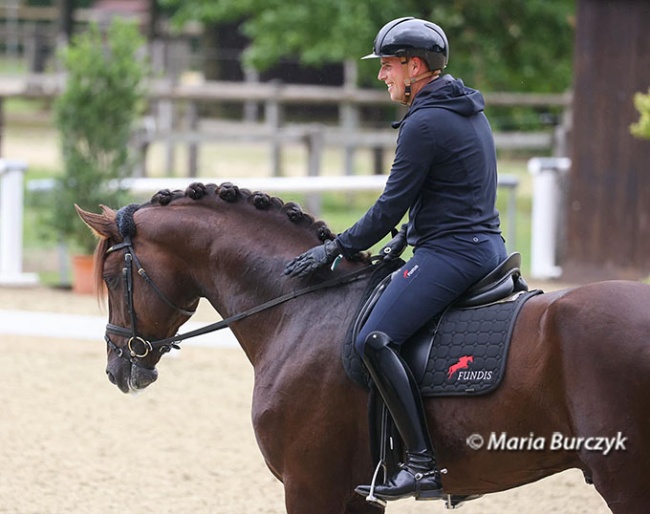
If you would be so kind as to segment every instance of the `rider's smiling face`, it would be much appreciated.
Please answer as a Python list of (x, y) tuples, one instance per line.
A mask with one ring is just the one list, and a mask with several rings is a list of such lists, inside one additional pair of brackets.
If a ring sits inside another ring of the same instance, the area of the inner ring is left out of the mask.
[(400, 102), (404, 95), (405, 86), (404, 85), (404, 66), (402, 65), (399, 57), (382, 57), (380, 68), (378, 75), (378, 79), (387, 85), (390, 96), (392, 101)]

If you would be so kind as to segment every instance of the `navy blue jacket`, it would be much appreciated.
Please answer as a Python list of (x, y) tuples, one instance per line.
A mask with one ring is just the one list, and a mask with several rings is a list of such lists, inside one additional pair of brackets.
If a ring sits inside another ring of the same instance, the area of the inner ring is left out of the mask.
[(378, 242), (400, 223), (408, 210), (409, 214), (407, 234), (408, 243), (415, 247), (435, 244), (435, 240), (449, 235), (500, 234), (499, 214), (495, 207), (497, 180), (496, 152), (490, 125), (484, 113), (484, 99), (481, 93), (465, 86), (461, 80), (446, 75), (425, 85), (416, 95), (406, 115), (400, 123), (395, 158), (384, 191), (376, 202), (356, 224), (338, 236), (337, 240), (346, 256), (369, 248)]

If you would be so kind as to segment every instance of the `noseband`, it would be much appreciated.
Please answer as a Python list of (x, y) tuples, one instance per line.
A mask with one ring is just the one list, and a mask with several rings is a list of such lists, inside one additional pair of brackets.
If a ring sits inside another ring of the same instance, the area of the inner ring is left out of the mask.
[[(133, 299), (133, 270), (135, 265), (137, 272), (153, 290), (164, 303), (173, 309), (187, 316), (191, 316), (197, 311), (184, 309), (179, 307), (168, 299), (150, 278), (141, 264), (135, 253), (130, 237), (126, 236), (122, 242), (111, 247), (106, 251), (106, 255), (124, 248), (124, 266), (122, 270), (122, 279), (125, 285), (125, 298), (130, 317), (131, 325), (130, 329), (109, 323), (106, 326), (105, 340), (108, 346), (116, 352), (118, 356), (128, 358), (133, 364), (138, 364), (137, 359), (142, 359), (155, 349), (162, 353), (167, 353), (173, 348), (179, 348), (174, 338), (153, 342), (148, 341), (137, 333), (137, 317), (135, 311)], [(129, 356), (124, 355), (124, 349), (117, 346), (110, 338), (109, 334), (128, 338), (127, 345)]]

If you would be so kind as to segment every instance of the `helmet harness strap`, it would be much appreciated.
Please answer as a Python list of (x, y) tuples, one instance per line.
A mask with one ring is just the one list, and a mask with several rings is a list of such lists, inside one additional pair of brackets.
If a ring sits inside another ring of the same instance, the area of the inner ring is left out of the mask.
[(434, 71), (429, 70), (415, 77), (409, 77), (408, 66), (409, 58), (405, 56), (401, 56), (400, 60), (403, 67), (405, 79), (404, 80), (404, 84), (405, 86), (403, 99), (401, 103), (404, 105), (410, 105), (412, 101), (412, 92), (411, 87), (414, 83), (419, 81), (425, 78), (430, 77), (434, 75)]

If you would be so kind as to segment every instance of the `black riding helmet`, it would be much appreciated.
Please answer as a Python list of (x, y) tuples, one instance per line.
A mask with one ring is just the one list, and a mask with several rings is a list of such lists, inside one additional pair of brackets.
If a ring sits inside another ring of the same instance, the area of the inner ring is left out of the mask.
[(373, 53), (362, 57), (362, 59), (398, 56), (411, 57), (416, 56), (425, 60), (430, 70), (444, 69), (447, 65), (449, 54), (449, 45), (444, 31), (437, 25), (428, 21), (411, 17), (404, 17), (390, 21), (378, 32), (373, 45)]

